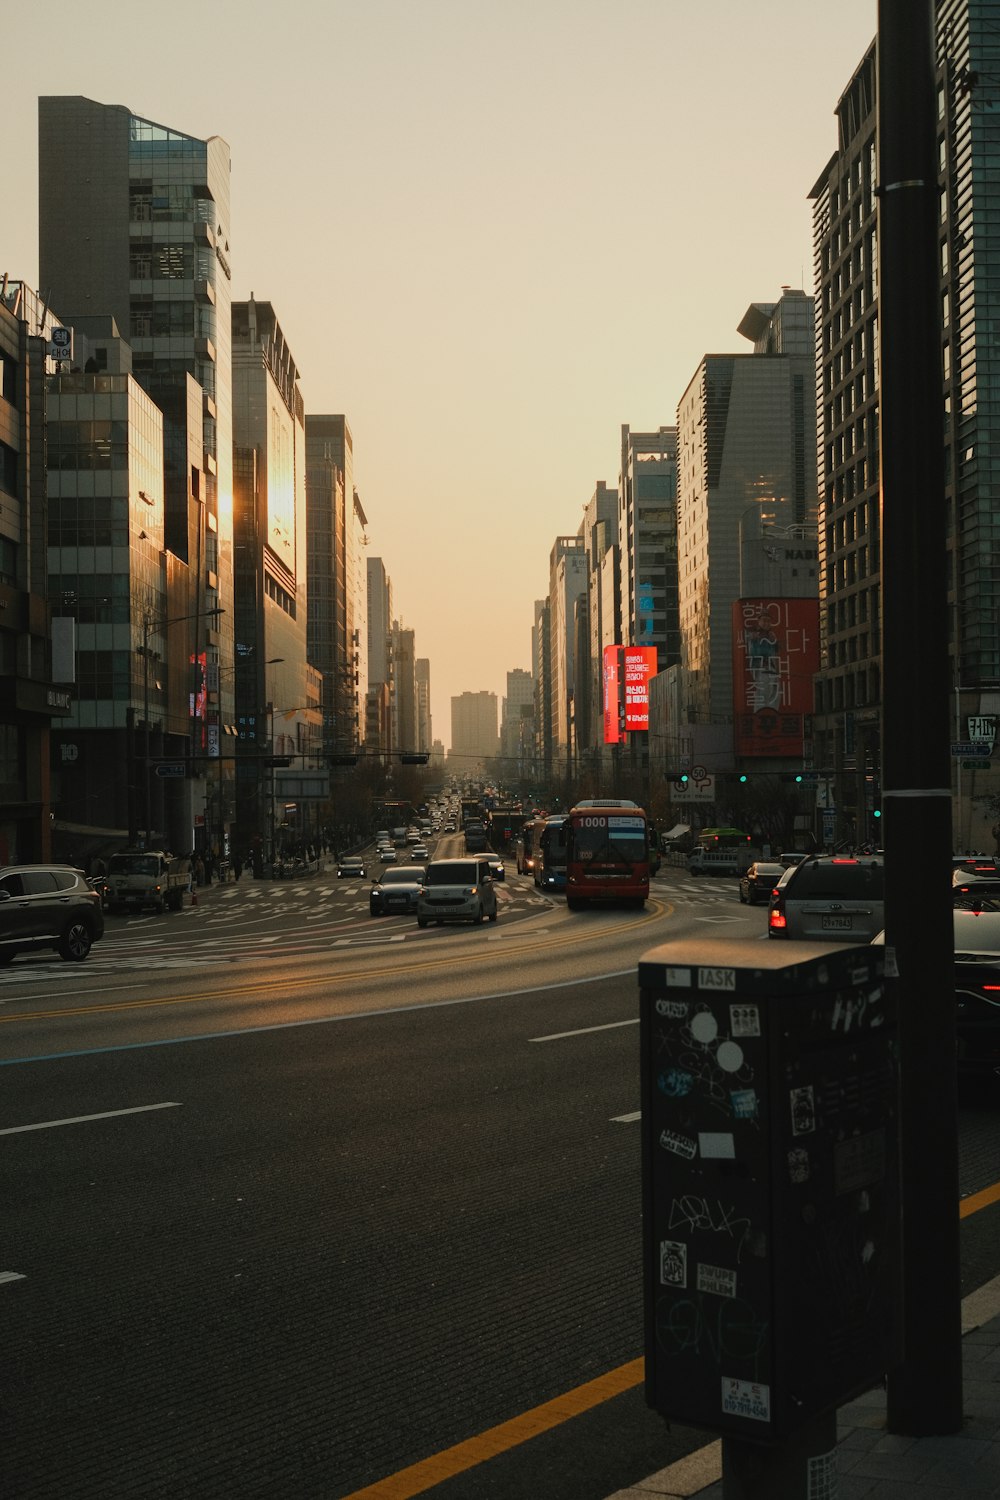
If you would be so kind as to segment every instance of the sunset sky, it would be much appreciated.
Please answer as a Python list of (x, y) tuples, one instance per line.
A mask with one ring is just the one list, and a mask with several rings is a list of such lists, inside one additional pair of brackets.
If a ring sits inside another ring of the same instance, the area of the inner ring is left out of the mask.
[(433, 734), (449, 744), (451, 695), (488, 688), (502, 698), (509, 668), (530, 668), (531, 604), (548, 590), (548, 555), (555, 535), (575, 532), (597, 481), (617, 482), (621, 423), (639, 431), (675, 423), (677, 403), (703, 354), (750, 349), (735, 329), (751, 301), (777, 301), (782, 285), (812, 290), (809, 192), (836, 146), (835, 104), (876, 31), (876, 0), (699, 0), (290, 0), (176, 1), (151, 12), (114, 0), (87, 7), (56, 0), (46, 6), (44, 31), (6, 28), (16, 54), (0, 99), (5, 149), (5, 220), (0, 231), (0, 269), (37, 286), (37, 96), (80, 93), (198, 137), (223, 136), (232, 151), (232, 296), (272, 301), (299, 369), (307, 413), (346, 412), (354, 434), (355, 482), (369, 520), (369, 554), (382, 556), (393, 581), (395, 611), (431, 664)]

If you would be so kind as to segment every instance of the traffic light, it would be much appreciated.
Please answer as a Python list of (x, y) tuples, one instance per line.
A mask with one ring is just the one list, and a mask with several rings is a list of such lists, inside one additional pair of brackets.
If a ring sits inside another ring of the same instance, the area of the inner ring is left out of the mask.
[(408, 765), (427, 765), (429, 758), (429, 754), (424, 752), (403, 752), (400, 756), (401, 764)]
[(664, 774), (666, 780), (685, 785), (689, 782), (689, 774), (681, 771), (666, 771)]
[(293, 759), (289, 756), (272, 756), (265, 758), (265, 765), (272, 767), (286, 768), (290, 766)]
[(346, 752), (335, 752), (327, 756), (327, 762), (330, 767), (341, 766), (351, 766), (356, 765), (358, 757), (357, 754)]
[(747, 773), (739, 773), (737, 777), (737, 781), (741, 784), (745, 784), (749, 781), (749, 777)]
[(798, 784), (803, 782), (803, 776), (801, 772), (796, 773), (790, 772), (785, 773), (781, 773), (781, 780), (786, 783), (794, 783)]

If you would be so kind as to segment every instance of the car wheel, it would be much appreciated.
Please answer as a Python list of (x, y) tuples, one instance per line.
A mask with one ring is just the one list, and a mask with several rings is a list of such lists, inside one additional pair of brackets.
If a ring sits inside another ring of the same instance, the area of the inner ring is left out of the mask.
[(496, 909), (489, 914), (489, 921), (494, 924), (498, 918), (498, 913)]
[(485, 919), (485, 913), (481, 904), (478, 909), (477, 913), (473, 918), (474, 925), (481, 925)]
[(69, 923), (64, 930), (59, 942), (59, 951), (63, 959), (69, 961), (82, 961), (89, 955), (92, 945), (92, 938), (90, 928), (84, 920), (77, 920)]
[(418, 917), (418, 928), (426, 928), (428, 925), (428, 919)]
[(742, 889), (740, 889), (739, 894), (739, 900), (741, 904), (747, 904), (748, 898), (744, 893)]
[(586, 903), (583, 900), (575, 898), (567, 898), (567, 906), (570, 911), (579, 911), (583, 909)]

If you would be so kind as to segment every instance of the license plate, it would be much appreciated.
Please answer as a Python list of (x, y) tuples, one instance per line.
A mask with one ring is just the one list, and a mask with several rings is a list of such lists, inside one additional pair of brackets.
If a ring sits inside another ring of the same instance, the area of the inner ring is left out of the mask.
[(829, 930), (850, 931), (852, 928), (852, 920), (850, 916), (842, 916), (824, 915), (821, 921), (821, 925), (824, 930)]

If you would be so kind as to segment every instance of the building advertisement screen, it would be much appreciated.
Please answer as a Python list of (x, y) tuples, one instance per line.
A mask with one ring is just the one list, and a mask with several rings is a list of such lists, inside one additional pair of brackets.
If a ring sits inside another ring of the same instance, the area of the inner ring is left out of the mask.
[(618, 645), (604, 646), (603, 657), (603, 701), (604, 723), (604, 744), (618, 744), (621, 740), (620, 719), (620, 660), (622, 648)]
[(734, 720), (734, 747), (737, 757), (787, 756), (802, 760), (807, 720), (813, 708), (813, 678), (819, 667), (818, 625), (819, 602), (811, 599), (752, 598), (736, 600), (732, 607)]
[(626, 646), (623, 651), (624, 693), (624, 725), (626, 732), (647, 731), (649, 726), (649, 679), (657, 673), (657, 648), (653, 646)]

